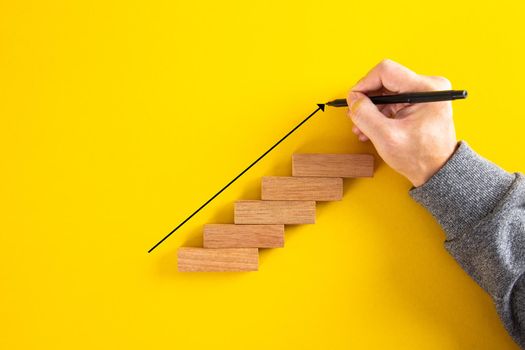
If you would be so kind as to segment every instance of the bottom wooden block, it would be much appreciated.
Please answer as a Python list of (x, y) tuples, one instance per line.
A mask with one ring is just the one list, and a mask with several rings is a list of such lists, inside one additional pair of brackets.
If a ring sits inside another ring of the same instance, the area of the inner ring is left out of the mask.
[(178, 271), (183, 272), (212, 272), (235, 271), (258, 271), (258, 248), (229, 248), (213, 249), (190, 247), (182, 247), (178, 249)]

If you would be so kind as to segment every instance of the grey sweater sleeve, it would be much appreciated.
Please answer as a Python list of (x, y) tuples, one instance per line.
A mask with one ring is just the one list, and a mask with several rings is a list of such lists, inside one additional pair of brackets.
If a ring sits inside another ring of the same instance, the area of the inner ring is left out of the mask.
[(457, 150), (444, 166), (424, 185), (410, 190), (410, 195), (433, 215), (443, 228), (446, 234), (445, 247), (463, 268), (493, 299), (499, 315), (509, 333), (520, 346), (525, 350), (525, 177), (519, 173), (511, 174), (476, 154), (465, 142), (461, 142)]

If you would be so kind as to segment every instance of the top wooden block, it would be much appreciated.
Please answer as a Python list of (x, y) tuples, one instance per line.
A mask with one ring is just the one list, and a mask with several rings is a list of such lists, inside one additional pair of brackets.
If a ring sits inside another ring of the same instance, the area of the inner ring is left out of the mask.
[(293, 176), (311, 177), (336, 177), (345, 178), (368, 177), (372, 177), (374, 170), (374, 157), (370, 154), (294, 154), (292, 158), (292, 172)]

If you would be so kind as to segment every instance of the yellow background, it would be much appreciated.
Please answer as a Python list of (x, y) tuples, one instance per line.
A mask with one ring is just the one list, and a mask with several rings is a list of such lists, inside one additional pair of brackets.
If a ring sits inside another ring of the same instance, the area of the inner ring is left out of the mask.
[(489, 297), (463, 272), (443, 248), (444, 235), (431, 216), (408, 197), (409, 183), (379, 161), (374, 179), (346, 180), (344, 201), (318, 205), (317, 224), (292, 227), (286, 233), (286, 248), (262, 251), (259, 273), (180, 274), (176, 269), (176, 251), (179, 246), (200, 246), (203, 223), (231, 223), (235, 199), (258, 199), (262, 175), (290, 175), (293, 152), (373, 152), (373, 146), (357, 142), (344, 109), (331, 109), (317, 115), (150, 255), (149, 248), (315, 108), (317, 103), (341, 96), (380, 59), (390, 57), (423, 74), (447, 76), (456, 88), (469, 89), (468, 100), (454, 102), (457, 133), (479, 152), (511, 171), (525, 171), (523, 102), (525, 73), (523, 11), (520, 1), (475, 2), (471, 1), (187, 1), (0, 1), (0, 135), (1, 165), (0, 294), (0, 349), (389, 349), (516, 349), (500, 323)]

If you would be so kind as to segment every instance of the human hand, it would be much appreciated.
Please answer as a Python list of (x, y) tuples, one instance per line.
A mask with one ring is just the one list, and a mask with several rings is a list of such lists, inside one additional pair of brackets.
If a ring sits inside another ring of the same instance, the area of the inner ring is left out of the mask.
[(398, 104), (374, 105), (366, 95), (376, 95), (451, 89), (451, 83), (443, 77), (419, 75), (405, 67), (393, 61), (387, 59), (382, 61), (375, 67), (353, 87), (347, 98), (349, 108), (348, 115), (354, 123), (353, 131), (363, 143), (370, 140), (374, 145), (382, 159), (395, 170), (406, 177), (416, 187), (421, 186), (444, 165), (456, 149), (457, 143), (452, 115), (452, 105), (450, 101), (413, 104)]

